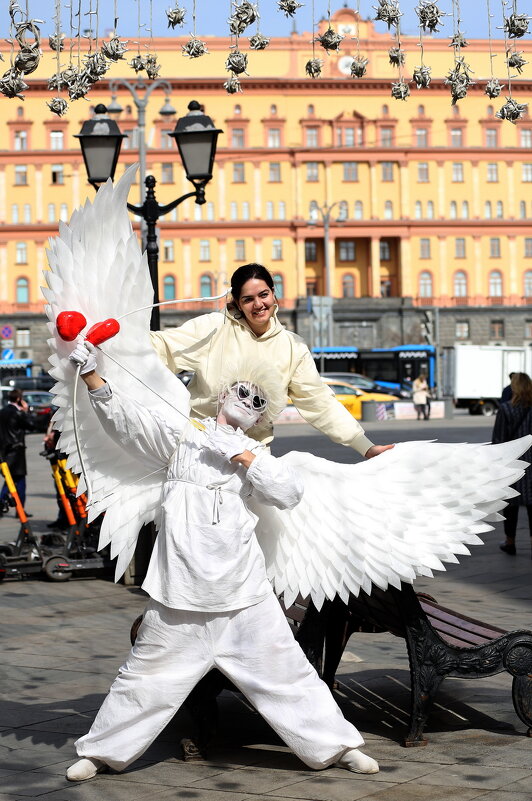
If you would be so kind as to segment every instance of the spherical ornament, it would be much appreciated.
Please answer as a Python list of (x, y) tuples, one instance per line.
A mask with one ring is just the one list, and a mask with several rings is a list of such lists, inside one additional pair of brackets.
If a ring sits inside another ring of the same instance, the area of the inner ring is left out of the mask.
[(441, 18), (446, 16), (445, 12), (440, 10), (436, 3), (431, 2), (428, 0), (422, 0), (419, 6), (414, 9), (418, 15), (420, 23), (420, 27), (425, 31), (429, 31), (431, 33), (437, 32), (442, 22)]
[(373, 7), (376, 12), (375, 21), (384, 21), (387, 25), (389, 30), (393, 26), (398, 27), (402, 13), (400, 10), (398, 0), (378, 0), (379, 4), (379, 7)]
[(318, 58), (313, 58), (306, 62), (305, 71), (308, 76), (314, 79), (320, 77), (322, 69), (323, 64), (323, 60)]
[(64, 50), (64, 45), (65, 33), (60, 33), (58, 34), (51, 34), (48, 40), (50, 49), (56, 52), (60, 52)]
[(157, 55), (153, 54), (148, 54), (146, 57), (145, 66), (146, 72), (149, 79), (154, 80), (159, 77), (160, 66), (157, 61)]
[(430, 85), (431, 79), (431, 67), (423, 65), (416, 68), (413, 73), (413, 79), (415, 82), (418, 89), (426, 88)]
[(128, 51), (127, 44), (128, 44), (127, 40), (122, 41), (116, 36), (111, 38), (108, 42), (104, 42), (101, 47), (101, 51), (104, 56), (114, 62), (124, 58), (124, 54)]
[(391, 95), (394, 99), (402, 100), (405, 101), (410, 95), (410, 89), (408, 85), (404, 80), (401, 80), (392, 84)]
[(227, 21), (228, 23), (231, 34), (235, 36), (243, 34), (247, 27), (257, 20), (258, 15), (257, 6), (246, 0), (244, 0), (240, 3), (233, 3), (234, 11)]
[(394, 66), (403, 66), (405, 63), (405, 52), (399, 47), (393, 47), (388, 51), (389, 59), (389, 63)]
[(21, 93), (29, 87), (24, 81), (21, 74), (16, 69), (12, 68), (5, 72), (0, 81), (0, 92), (9, 98), (17, 97), (24, 100), (24, 96)]
[(92, 83), (96, 83), (99, 79), (105, 75), (109, 68), (109, 65), (104, 55), (100, 52), (93, 52), (84, 57), (85, 72)]
[(506, 59), (508, 67), (517, 69), (518, 73), (521, 74), (524, 67), (528, 62), (524, 59), (523, 54), (524, 51), (512, 51), (507, 51), (507, 59)]
[(246, 70), (247, 70), (248, 59), (246, 54), (240, 51), (236, 50), (234, 52), (230, 53), (225, 63), (225, 69), (237, 75), (244, 73), (247, 74)]
[(269, 46), (270, 39), (260, 33), (258, 33), (249, 38), (250, 49), (257, 50), (263, 50)]
[(168, 27), (171, 27), (173, 29), (178, 25), (183, 26), (185, 20), (186, 12), (185, 8), (180, 7), (176, 4), (175, 8), (166, 10), (166, 14), (168, 19)]
[(529, 22), (532, 18), (524, 14), (512, 13), (504, 22), (504, 29), (510, 38), (520, 38), (528, 33), (528, 26)]
[(500, 84), (499, 80), (496, 78), (491, 78), (487, 83), (485, 89), (485, 94), (492, 99), (496, 98), (500, 95), (504, 85)]
[(314, 41), (316, 41), (327, 51), (338, 51), (340, 43), (345, 38), (343, 35), (337, 34), (330, 26), (324, 33), (324, 34), (316, 36)]
[(366, 73), (369, 59), (365, 58), (361, 56), (357, 56), (353, 58), (350, 70), (352, 78), (359, 78), (363, 77)]
[(200, 40), (191, 34), (191, 38), (186, 44), (182, 46), (183, 55), (192, 58), (197, 58), (209, 52), (206, 46), (206, 43)]
[(58, 98), (53, 98), (49, 101), (47, 101), (47, 105), (51, 112), (55, 114), (60, 117), (66, 113), (68, 109), (68, 103), (64, 99), (57, 97)]
[(525, 114), (528, 106), (528, 104), (521, 104), (511, 97), (506, 97), (507, 101), (495, 115), (498, 119), (508, 120), (514, 124)]
[(72, 65), (51, 77), (48, 82), (48, 89), (52, 91), (59, 91), (69, 86), (77, 77), (77, 71)]
[(25, 74), (31, 74), (36, 70), (39, 64), (41, 56), (41, 52), (38, 46), (34, 45), (30, 47), (23, 47), (17, 54), (14, 61), (14, 68), (19, 72)]
[(69, 98), (73, 101), (84, 97), (90, 89), (93, 82), (89, 74), (84, 70), (77, 73), (76, 78), (69, 84), (68, 89)]
[(226, 90), (228, 94), (234, 94), (242, 91), (240, 81), (238, 77), (234, 75), (230, 75), (232, 76), (226, 81), (225, 81), (223, 85)]
[(464, 35), (461, 31), (457, 31), (451, 38), (450, 44), (447, 46), (457, 48), (465, 48), (469, 45)]
[(146, 61), (144, 57), (140, 55), (136, 55), (130, 60), (129, 65), (137, 74), (141, 72), (146, 70)]
[(278, 0), (278, 10), (282, 11), (287, 17), (293, 17), (299, 8), (303, 7), (303, 5), (295, 1), (297, 0)]

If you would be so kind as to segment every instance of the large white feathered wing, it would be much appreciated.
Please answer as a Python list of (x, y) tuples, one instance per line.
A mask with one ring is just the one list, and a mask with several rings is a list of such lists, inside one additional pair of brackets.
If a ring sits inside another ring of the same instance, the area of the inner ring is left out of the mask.
[[(68, 465), (77, 473), (82, 473), (74, 436), (73, 408), (75, 368), (68, 358), (76, 343), (63, 341), (57, 334), (55, 322), (60, 311), (79, 311), (87, 318), (87, 328), (110, 317), (114, 318), (154, 302), (146, 255), (142, 254), (127, 211), (127, 196), (137, 168), (132, 166), (115, 186), (110, 180), (100, 188), (92, 204), (87, 200), (84, 206), (73, 214), (69, 224), (61, 223), (58, 237), (51, 240), (48, 255), (50, 270), (43, 273), (48, 286), (42, 290), (47, 301), (46, 312), (49, 319), (52, 375), (57, 381), (52, 390), (59, 408), (54, 418), (54, 427), (62, 432), (58, 447), (69, 455)], [(105, 510), (100, 537), (100, 549), (111, 542), (111, 556), (117, 556), (116, 579), (124, 572), (133, 554), (140, 526), (153, 520), (158, 525), (164, 472), (160, 470), (147, 476), (156, 467), (127, 453), (104, 432), (90, 404), (85, 386), (80, 384), (77, 395), (77, 418), (82, 451), (93, 493), (89, 521)], [(189, 418), (190, 396), (182, 382), (163, 365), (150, 344), (149, 327), (151, 308), (126, 316), (120, 323), (120, 332), (102, 345), (98, 353), (98, 372), (125, 394), (157, 411), (168, 420), (180, 412)], [(147, 387), (126, 372), (123, 366), (141, 379)], [(85, 482), (81, 479), (79, 492), (85, 491)], [(104, 354), (112, 355), (117, 364)]]
[(283, 511), (257, 504), (254, 508), (259, 517), (257, 535), (265, 556), (268, 575), (277, 594), (284, 593), (285, 605), (290, 606), (298, 594), (311, 597), (317, 608), (337, 594), (346, 602), (350, 593), (358, 595), (360, 588), (370, 594), (372, 584), (385, 590), (389, 584), (399, 588), (401, 581), (411, 583), (418, 576), (433, 576), (432, 570), (445, 570), (443, 562), (457, 562), (457, 555), (469, 554), (468, 545), (483, 543), (478, 535), (491, 529), (489, 522), (502, 519), (498, 513), (517, 492), (509, 486), (522, 476), (527, 463), (517, 459), (532, 446), (532, 435), (511, 442), (494, 445), (453, 444), (418, 442), (399, 444), (375, 458), (353, 465), (338, 464), (306, 453), (291, 452), (280, 458), (295, 470), (304, 483), (304, 498), (292, 511)]

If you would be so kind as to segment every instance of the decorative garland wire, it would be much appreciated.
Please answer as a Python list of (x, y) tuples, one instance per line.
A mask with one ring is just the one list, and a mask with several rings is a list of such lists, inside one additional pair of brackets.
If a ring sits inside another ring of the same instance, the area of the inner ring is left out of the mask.
[[(511, 68), (509, 64), (510, 51), (508, 43), (507, 22), (506, 8), (507, 4), (506, 0), (501, 0), (502, 6), (503, 27), (504, 35), (504, 46), (506, 57), (506, 62), (508, 82), (508, 99), (512, 101), (512, 81)], [(514, 44), (513, 48), (514, 52), (518, 49)], [(514, 3), (514, 10), (515, 8), (515, 1)]]
[(361, 53), (360, 48), (360, 0), (356, 0), (356, 8), (355, 10), (356, 14), (355, 31), (355, 35), (357, 52), (357, 56), (360, 60)]
[(78, 0), (78, 10), (76, 15), (78, 19), (77, 26), (77, 31), (76, 35), (77, 39), (77, 63), (78, 71), (81, 71), (81, 27), (82, 5), (82, 0)]

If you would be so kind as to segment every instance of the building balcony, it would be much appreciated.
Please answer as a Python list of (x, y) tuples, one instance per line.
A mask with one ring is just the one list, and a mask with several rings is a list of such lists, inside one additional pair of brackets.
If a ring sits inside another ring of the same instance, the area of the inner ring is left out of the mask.
[(418, 296), (416, 299), (416, 305), (421, 306), (433, 306), (435, 302), (435, 298), (432, 296)]
[(456, 296), (451, 298), (452, 304), (452, 305), (457, 306), (469, 306), (470, 304), (470, 300), (469, 296), (463, 295), (465, 296)]
[(508, 300), (506, 296), (500, 295), (502, 296), (490, 296), (486, 299), (489, 306), (502, 306), (506, 305)]

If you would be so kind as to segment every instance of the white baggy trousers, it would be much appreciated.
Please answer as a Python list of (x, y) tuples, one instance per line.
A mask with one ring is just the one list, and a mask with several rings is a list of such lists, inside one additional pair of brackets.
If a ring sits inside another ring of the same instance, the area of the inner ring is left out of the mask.
[(295, 754), (311, 768), (320, 769), (332, 764), (348, 750), (363, 745), (363, 739), (357, 729), (345, 719), (327, 687), (310, 664), (294, 638), (274, 593), (258, 604), (237, 611), (210, 613), (171, 609), (153, 600), (149, 602), (135, 644), (112, 686), (88, 734), (76, 740), (77, 755), (100, 759), (115, 770), (121, 770), (142, 755), (172, 718), (198, 681), (212, 668), (217, 668), (236, 685)]

